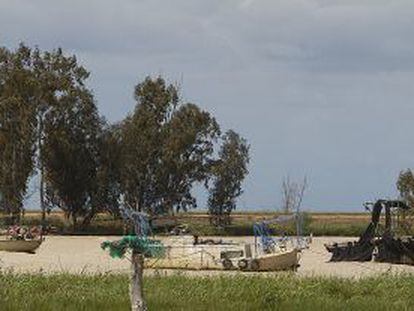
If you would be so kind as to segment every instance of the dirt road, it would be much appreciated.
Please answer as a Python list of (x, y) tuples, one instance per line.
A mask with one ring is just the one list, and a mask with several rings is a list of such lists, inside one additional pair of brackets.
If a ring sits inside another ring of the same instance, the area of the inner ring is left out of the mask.
[[(71, 273), (124, 273), (129, 272), (130, 264), (128, 259), (113, 259), (104, 251), (100, 247), (100, 243), (105, 240), (114, 240), (118, 237), (74, 236), (49, 236), (34, 255), (29, 254), (0, 252), (0, 268), (4, 271), (40, 273), (58, 273), (62, 272)], [(323, 244), (335, 241), (346, 241), (350, 238), (330, 237), (319, 237), (314, 239), (309, 249), (303, 251), (298, 274), (307, 276), (365, 277), (387, 272), (396, 273), (414, 273), (414, 266), (398, 265), (371, 262), (365, 263), (344, 262), (340, 263), (332, 263), (328, 262), (330, 256), (326, 251)], [(240, 273), (240, 272), (206, 271), (187, 271), (191, 275), (214, 275), (224, 273)], [(233, 238), (222, 238), (238, 242), (253, 242), (253, 237), (235, 237)], [(178, 239), (162, 238), (165, 244), (176, 243)], [(157, 271), (156, 273), (175, 273), (178, 271)], [(146, 273), (155, 273), (154, 269), (147, 269)]]

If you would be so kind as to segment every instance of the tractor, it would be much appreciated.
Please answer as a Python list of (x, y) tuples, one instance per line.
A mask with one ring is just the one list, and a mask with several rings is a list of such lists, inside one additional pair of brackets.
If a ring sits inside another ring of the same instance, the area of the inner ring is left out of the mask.
[[(398, 222), (398, 215), (410, 209), (408, 205), (404, 202), (399, 200), (378, 200), (374, 203), (366, 203), (365, 207), (371, 210), (371, 221), (358, 240), (342, 243), (336, 243), (324, 246), (332, 255), (330, 261), (336, 262), (341, 261), (357, 261), (362, 262), (374, 260), (378, 262), (384, 262), (400, 264), (414, 264), (414, 241), (413, 237), (405, 236), (397, 236)], [(385, 210), (385, 226), (381, 222), (381, 212)]]

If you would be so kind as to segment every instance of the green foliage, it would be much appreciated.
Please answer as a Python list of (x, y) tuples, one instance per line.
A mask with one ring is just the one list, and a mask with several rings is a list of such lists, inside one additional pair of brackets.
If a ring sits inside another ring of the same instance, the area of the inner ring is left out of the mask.
[(42, 145), (41, 160), (44, 165), (48, 204), (61, 208), (73, 221), (75, 226), (79, 216), (85, 216), (89, 213), (94, 214), (96, 206), (92, 202), (92, 196), (96, 188), (96, 176), (98, 157), (98, 138), (101, 126), (96, 106), (91, 91), (85, 87), (85, 79), (90, 75), (83, 67), (78, 64), (74, 56), (68, 57), (64, 56), (61, 50), (44, 54), (43, 59), (45, 66), (53, 71), (58, 87), (51, 89), (53, 98), (48, 104), (43, 116), (44, 136)]
[(44, 311), (65, 310), (82, 310), (86, 311), (95, 310), (128, 310), (130, 306), (128, 294), (128, 282), (126, 276), (80, 276), (65, 274), (51, 276), (37, 275), (22, 275), (0, 274), (0, 309), (3, 311), (12, 311), (19, 310), (23, 311), (40, 310)]
[[(89, 75), (85, 68), (79, 65), (75, 56), (65, 56), (61, 49), (43, 52), (38, 49), (31, 49), (23, 44), (15, 51), (10, 51), (4, 48), (0, 49), (0, 191), (0, 209), (18, 216), (23, 209), (22, 202), (26, 191), (28, 179), (38, 163), (42, 181), (44, 172), (47, 190), (49, 207), (59, 206), (75, 221), (80, 214), (89, 220), (96, 211), (91, 198), (99, 196), (96, 173), (98, 164), (98, 138), (100, 134), (101, 126), (98, 114), (91, 91), (86, 88), (85, 82)], [(108, 163), (108, 160), (100, 162)]]
[(341, 223), (326, 223), (310, 222), (308, 231), (304, 233), (305, 235), (311, 233), (315, 236), (341, 236), (358, 237), (364, 232), (368, 225), (367, 222)]
[(300, 229), (298, 233), (297, 231), (298, 227), (297, 226), (296, 220), (295, 218), (290, 221), (278, 224), (273, 224), (269, 226), (275, 235), (288, 234), (286, 235), (294, 236), (298, 234), (301, 235), (308, 235), (312, 232), (313, 233), (311, 230), (312, 218), (311, 214), (306, 212), (301, 212), (299, 218), (299, 225)]
[(214, 118), (194, 104), (184, 104), (180, 102), (177, 88), (172, 85), (167, 85), (162, 78), (151, 79), (149, 77), (135, 87), (135, 98), (137, 102), (134, 113), (123, 122), (121, 134), (122, 147), (121, 164), (121, 188), (124, 195), (125, 202), (129, 207), (141, 211), (145, 211), (152, 215), (181, 209), (185, 210), (196, 205), (195, 198), (191, 195), (191, 190), (194, 183), (203, 181), (207, 176), (213, 150), (213, 143), (219, 133), (219, 128)]
[[(213, 277), (187, 277), (182, 275), (145, 277), (144, 288), (149, 310), (290, 310), (363, 310), (413, 310), (414, 300), (412, 293), (414, 289), (414, 277), (409, 275), (393, 276), (387, 274), (371, 278), (355, 279), (298, 277), (291, 274), (280, 274), (276, 276), (263, 276), (244, 275)], [(99, 275), (95, 276), (60, 274), (62, 275), (26, 275), (0, 274), (0, 302), (1, 310), (20, 310), (24, 311), (33, 310), (130, 310), (130, 304), (128, 294), (128, 275)]]
[(410, 234), (410, 232), (413, 232), (414, 226), (414, 176), (413, 172), (409, 169), (400, 172), (397, 182), (397, 188), (400, 194), (400, 196), (407, 204), (411, 208), (408, 210), (398, 210), (399, 215), (398, 220), (398, 227), (396, 231), (401, 234)]
[(406, 202), (409, 206), (414, 207), (414, 176), (411, 170), (407, 169), (408, 170), (402, 171), (400, 173), (397, 182), (397, 188), (400, 194), (400, 195)]
[[(132, 231), (127, 231), (122, 219), (105, 213), (98, 213), (87, 227), (83, 227), (73, 228), (71, 222), (58, 214), (52, 213), (48, 218), (48, 224), (56, 229), (56, 233), (60, 234), (93, 235), (116, 235), (120, 236), (124, 234), (132, 233)], [(177, 221), (186, 225), (190, 233), (202, 236), (253, 236), (253, 224), (255, 220), (249, 218), (248, 214), (242, 218), (233, 219), (230, 225), (223, 227), (219, 227), (212, 225), (207, 217), (204, 217), (200, 220), (187, 215), (181, 219), (178, 215)], [(303, 226), (303, 235), (308, 235), (311, 233), (315, 236), (342, 236), (357, 237), (364, 232), (369, 222), (369, 218), (363, 219), (357, 219), (351, 222), (346, 220), (342, 222), (339, 218), (336, 222), (319, 221), (313, 214), (305, 213), (305, 220)], [(275, 234), (285, 232), (290, 235), (296, 235), (296, 229), (293, 222), (285, 225), (270, 226)], [(32, 226), (38, 226), (42, 224), (40, 216), (26, 216), (21, 219), (21, 225)], [(163, 227), (153, 231), (157, 235), (162, 235), (167, 232)], [(9, 220), (0, 216), (0, 228)], [(414, 231), (410, 231), (406, 234), (414, 235)]]
[(181, 102), (176, 86), (168, 85), (161, 77), (154, 79), (148, 78), (136, 86), (134, 95), (137, 102), (134, 112), (119, 124), (110, 126), (100, 119), (92, 92), (85, 86), (90, 73), (79, 64), (75, 56), (66, 56), (61, 49), (50, 51), (29, 48), (22, 44), (15, 52), (0, 48), (0, 209), (12, 214), (20, 215), (29, 177), (36, 170), (40, 172), (41, 180), (40, 191), (42, 211), (59, 207), (76, 226), (79, 218), (83, 218), (83, 225), (88, 225), (97, 212), (104, 211), (117, 215), (121, 196), (129, 207), (154, 214), (169, 213), (196, 207), (196, 201), (191, 192), (194, 183), (206, 183), (212, 172), (212, 167), (216, 169), (217, 183), (233, 170), (234, 180), (226, 189), (226, 197), (219, 202), (226, 213), (235, 207), (235, 198), (242, 192), (238, 181), (247, 173), (247, 169), (237, 166), (248, 160), (248, 148), (244, 140), (231, 130), (227, 133), (220, 161), (214, 160), (214, 145), (221, 132), (215, 118), (194, 104)]
[[(97, 206), (96, 211), (106, 211), (115, 216), (119, 216), (119, 199), (121, 195), (120, 182), (121, 153), (120, 130), (119, 125), (110, 125), (104, 124), (102, 129), (98, 138), (98, 150), (96, 180), (96, 187), (92, 197), (92, 205)], [(91, 216), (95, 216), (95, 214), (90, 213)]]
[(210, 189), (210, 193), (208, 201), (208, 205), (210, 218), (213, 224), (217, 226), (226, 225), (230, 225), (230, 212), (236, 208), (236, 200), (242, 193), (242, 183), (245, 177), (248, 173), (247, 165), (249, 161), (249, 147), (246, 140), (230, 129), (225, 134), (223, 138), (223, 143), (219, 152), (219, 158), (212, 167), (213, 184)]
[(35, 149), (34, 145), (36, 138), (36, 128), (37, 124), (36, 115), (36, 99), (38, 84), (32, 71), (32, 51), (22, 44), (17, 50), (13, 52), (4, 48), (0, 48), (0, 191), (1, 195), (0, 200), (0, 210), (18, 217), (23, 209), (22, 203), (27, 189), (27, 181), (33, 170), (34, 165), (33, 160)]

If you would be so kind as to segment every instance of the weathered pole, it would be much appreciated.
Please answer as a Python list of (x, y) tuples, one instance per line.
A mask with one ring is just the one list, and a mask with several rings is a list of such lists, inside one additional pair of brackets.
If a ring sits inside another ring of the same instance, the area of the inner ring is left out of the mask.
[(143, 281), (144, 259), (144, 255), (140, 254), (136, 250), (132, 250), (131, 262), (132, 264), (132, 273), (130, 281), (130, 289), (131, 311), (148, 311), (144, 298), (143, 293)]
[(40, 182), (39, 189), (40, 201), (42, 216), (41, 214), (41, 219), (42, 231), (45, 230), (46, 220), (46, 209), (44, 195), (44, 166), (42, 156), (42, 149), (43, 121), (43, 112), (41, 112), (39, 118), (38, 123), (39, 121), (38, 130), (38, 156), (40, 175)]

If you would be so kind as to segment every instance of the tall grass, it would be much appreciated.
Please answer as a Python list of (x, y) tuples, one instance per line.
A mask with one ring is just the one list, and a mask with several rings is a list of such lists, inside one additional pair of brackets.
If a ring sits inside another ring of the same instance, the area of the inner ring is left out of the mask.
[[(55, 229), (54, 233), (61, 234), (92, 235), (120, 235), (124, 234), (125, 227), (121, 219), (115, 219), (111, 216), (106, 214), (99, 214), (94, 219), (87, 227), (74, 229), (68, 220), (64, 218), (62, 214), (53, 213), (47, 217), (47, 223)], [(351, 222), (349, 214), (344, 218), (338, 217), (337, 219), (320, 221), (317, 216), (307, 213), (306, 212), (303, 224), (303, 234), (307, 235), (311, 233), (315, 236), (359, 236), (365, 229), (368, 225), (369, 219), (356, 219)], [(183, 217), (179, 218), (178, 222), (186, 224), (189, 229), (190, 233), (197, 234), (201, 236), (249, 236), (253, 235), (253, 225), (256, 220), (247, 213), (242, 217), (239, 215), (233, 219), (232, 224), (224, 228), (217, 228), (211, 225), (207, 217), (203, 218), (192, 217), (188, 214)], [(282, 225), (273, 225), (274, 233), (277, 234), (284, 232), (290, 235), (296, 234), (296, 229), (294, 224)], [(22, 219), (22, 224), (29, 226), (40, 225), (41, 221), (40, 214), (36, 214), (32, 213)], [(161, 229), (153, 233), (164, 235), (169, 230)], [(0, 229), (4, 223), (4, 218), (0, 215)]]
[[(274, 277), (265, 277), (249, 275), (226, 276), (206, 278), (192, 278), (179, 275), (164, 277), (145, 277), (145, 293), (150, 310), (347, 310), (414, 310), (414, 276), (382, 276), (358, 280), (333, 278), (300, 278), (288, 273)], [(0, 274), (0, 310), (129, 310), (128, 289), (128, 276), (116, 275), (86, 276), (62, 275), (22, 275)]]
[[(322, 222), (309, 220), (309, 221), (302, 229), (302, 234), (308, 235), (312, 233), (315, 236), (344, 236), (355, 237), (361, 235), (368, 226), (368, 222), (358, 221), (351, 223), (350, 222), (344, 223), (336, 223)], [(216, 228), (207, 223), (189, 224), (190, 232), (196, 233), (201, 236), (250, 236), (254, 235), (253, 228), (253, 222), (246, 222), (236, 221), (225, 228)], [(296, 228), (294, 224), (293, 224), (283, 226), (277, 225), (270, 225), (270, 228), (273, 234), (277, 235), (283, 232), (289, 235), (296, 235)]]
[(312, 233), (315, 236), (348, 236), (353, 237), (360, 236), (368, 226), (368, 223), (364, 222), (344, 223), (322, 223), (314, 222), (309, 224), (306, 234)]

